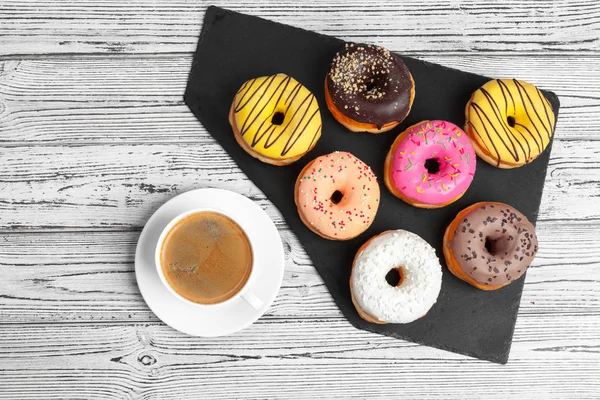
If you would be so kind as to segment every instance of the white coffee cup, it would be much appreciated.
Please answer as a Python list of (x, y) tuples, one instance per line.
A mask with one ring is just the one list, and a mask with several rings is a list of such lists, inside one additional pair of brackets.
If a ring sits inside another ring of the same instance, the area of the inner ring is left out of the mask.
[[(173, 296), (188, 304), (200, 307), (213, 307), (222, 305), (233, 302), (239, 298), (243, 299), (248, 305), (257, 310), (263, 306), (264, 302), (250, 289), (257, 278), (260, 266), (256, 262), (255, 252), (253, 244), (253, 238), (248, 235), (248, 230), (244, 229), (244, 226), (231, 215), (223, 210), (211, 208), (199, 208), (190, 210), (180, 214), (171, 220), (166, 226), (159, 237), (155, 251), (155, 264), (157, 272), (162, 283)], [(165, 278), (161, 264), (161, 251), (163, 243), (167, 235), (176, 224), (185, 218), (193, 214), (202, 212), (213, 212), (223, 215), (232, 220), (243, 230), (251, 246), (253, 255), (252, 265), (249, 277), (243, 287), (233, 296), (223, 301), (212, 304), (203, 304), (194, 302), (182, 296), (174, 290)]]

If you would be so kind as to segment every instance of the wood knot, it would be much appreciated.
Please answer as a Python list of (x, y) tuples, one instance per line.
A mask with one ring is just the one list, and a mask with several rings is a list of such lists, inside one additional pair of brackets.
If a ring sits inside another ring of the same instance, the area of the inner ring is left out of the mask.
[(158, 361), (151, 355), (147, 354), (143, 354), (138, 357), (138, 362), (145, 366), (150, 366), (156, 363)]

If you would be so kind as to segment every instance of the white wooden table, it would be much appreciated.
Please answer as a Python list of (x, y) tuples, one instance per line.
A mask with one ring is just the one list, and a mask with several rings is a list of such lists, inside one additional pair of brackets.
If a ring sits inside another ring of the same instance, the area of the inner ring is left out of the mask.
[[(389, 398), (526, 399), (600, 398), (600, 5), (597, 0), (557, 1), (511, 1), (501, 5), (487, 0), (441, 2), (345, 0), (341, 6), (332, 0), (313, 0), (301, 5), (295, 0), (217, 1), (217, 5), (355, 41), (371, 42), (421, 59), (495, 77), (517, 77), (557, 92), (562, 104), (538, 224), (540, 251), (527, 276), (509, 364), (503, 366), (357, 330), (343, 318), (304, 251), (275, 208), (210, 137), (181, 100), (206, 3), (199, 0), (0, 0), (0, 399), (74, 399)], [(277, 224), (286, 247), (286, 269), (282, 289), (268, 313), (251, 327), (230, 337), (207, 339), (186, 336), (163, 325), (144, 304), (135, 282), (133, 260), (135, 244), (146, 219), (163, 203), (180, 192), (207, 186), (236, 190), (258, 202)]]

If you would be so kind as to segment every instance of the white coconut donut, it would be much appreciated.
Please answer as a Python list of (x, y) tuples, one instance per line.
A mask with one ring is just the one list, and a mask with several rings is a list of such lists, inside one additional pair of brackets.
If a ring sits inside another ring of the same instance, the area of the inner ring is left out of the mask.
[[(370, 239), (358, 251), (354, 261), (350, 282), (352, 300), (362, 318), (368, 321), (378, 323), (409, 323), (425, 315), (435, 303), (440, 292), (442, 280), (442, 268), (434, 249), (426, 241), (416, 234), (403, 230), (385, 231)], [(400, 279), (396, 287), (386, 281), (386, 275), (393, 270), (398, 271)]]

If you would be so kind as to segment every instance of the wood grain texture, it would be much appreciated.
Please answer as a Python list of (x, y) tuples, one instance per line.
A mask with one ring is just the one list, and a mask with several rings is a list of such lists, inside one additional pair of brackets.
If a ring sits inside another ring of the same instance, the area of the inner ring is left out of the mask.
[(541, 316), (530, 325), (525, 317), (518, 320), (511, 362), (506, 365), (496, 365), (354, 329), (343, 319), (260, 320), (249, 328), (232, 336), (211, 339), (189, 337), (162, 325), (152, 324), (126, 325), (6, 325), (0, 332), (0, 360), (10, 358), (9, 371), (4, 361), (0, 366), (0, 399), (103, 399), (107, 398), (144, 399), (273, 399), (278, 398), (313, 399), (316, 392), (325, 399), (370, 398), (390, 398), (390, 393), (399, 393), (408, 398), (431, 399), (505, 399), (509, 398), (590, 399), (597, 398), (597, 380), (600, 370), (597, 358), (600, 335), (597, 321), (589, 317), (556, 319)]
[[(17, 233), (0, 235), (0, 280), (5, 287), (0, 296), (0, 323), (80, 322), (91, 321), (158, 321), (140, 297), (135, 280), (133, 257), (139, 232), (135, 231), (117, 232), (76, 232), (59, 234), (49, 233)], [(565, 316), (594, 315), (600, 325), (600, 257), (595, 248), (597, 239), (600, 235), (600, 226), (588, 224), (556, 224), (549, 221), (538, 224), (540, 251), (527, 277), (519, 318), (527, 315), (533, 317), (532, 326), (541, 315)], [(287, 229), (280, 229), (284, 243), (286, 262), (283, 285), (275, 302), (266, 314), (267, 318), (342, 318), (329, 293), (295, 235)], [(578, 254), (577, 260), (564, 260), (564, 254)], [(566, 269), (571, 270), (569, 274), (563, 274)]]
[[(177, 194), (199, 187), (215, 187), (237, 191), (258, 202), (278, 226), (283, 226), (282, 218), (277, 210), (245, 176), (221, 147), (206, 137), (202, 143), (74, 146), (25, 146), (0, 148), (0, 158), (4, 167), (0, 170), (0, 181), (5, 188), (0, 194), (0, 231), (42, 229), (128, 229), (141, 227), (154, 211), (168, 199)], [(600, 141), (556, 141), (553, 147), (540, 212), (540, 220), (571, 220), (575, 219), (600, 220), (598, 201), (600, 194)]]
[(426, 3), (416, 0), (390, 3), (349, 0), (342, 3), (332, 0), (306, 1), (299, 8), (295, 0), (263, 0), (259, 3), (219, 0), (212, 1), (180, 0), (165, 2), (150, 2), (143, 0), (120, 1), (114, 0), (99, 2), (95, 0), (78, 1), (60, 0), (50, 2), (39, 0), (4, 0), (2, 4), (3, 23), (0, 27), (0, 54), (9, 55), (51, 53), (157, 53), (192, 52), (195, 48), (201, 18), (208, 4), (216, 5), (353, 41), (372, 42), (395, 50), (436, 53), (441, 52), (568, 52), (587, 53), (600, 49), (600, 5), (594, 0), (562, 1), (536, 1), (518, 0), (500, 5), (484, 0)]
[[(183, 96), (191, 63), (191, 56), (168, 57), (142, 56), (132, 58), (114, 57), (78, 57), (76, 63), (69, 59), (53, 58), (0, 61), (0, 144), (35, 143), (67, 144), (72, 143), (176, 142), (189, 141), (198, 143), (206, 132), (183, 103)], [(493, 77), (516, 77), (556, 92), (562, 102), (556, 137), (563, 139), (580, 139), (597, 140), (598, 136), (591, 126), (600, 126), (600, 57), (588, 57), (551, 55), (535, 58), (519, 56), (494, 55), (482, 56), (422, 55), (423, 60)]]

